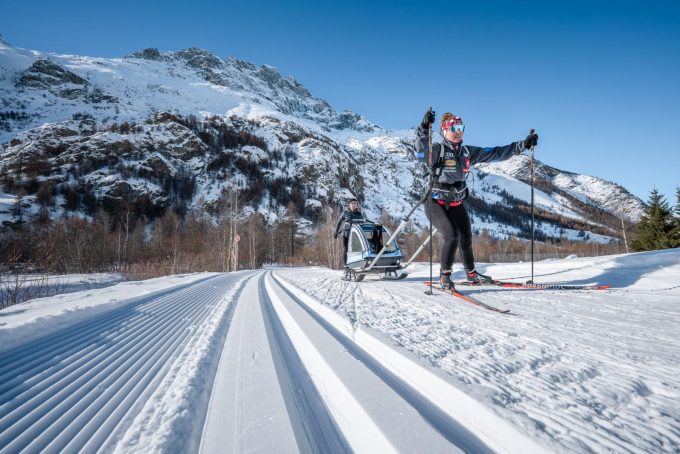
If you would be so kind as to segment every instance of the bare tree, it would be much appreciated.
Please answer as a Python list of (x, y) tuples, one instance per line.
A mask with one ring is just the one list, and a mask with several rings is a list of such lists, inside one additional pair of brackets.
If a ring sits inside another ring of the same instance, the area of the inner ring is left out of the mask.
[(337, 220), (341, 214), (341, 210), (328, 206), (324, 210), (323, 221), (318, 230), (316, 243), (321, 246), (323, 253), (323, 263), (330, 268), (338, 268), (342, 255), (338, 240), (335, 239), (334, 234), (335, 227)]

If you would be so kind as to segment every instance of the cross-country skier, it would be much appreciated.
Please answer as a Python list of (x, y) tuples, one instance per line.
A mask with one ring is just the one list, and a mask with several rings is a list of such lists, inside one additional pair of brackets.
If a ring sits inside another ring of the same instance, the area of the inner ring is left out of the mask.
[(334, 235), (337, 240), (342, 226), (343, 238), (343, 264), (346, 268), (349, 236), (352, 221), (355, 221), (364, 219), (363, 215), (359, 209), (358, 200), (355, 198), (350, 199), (348, 209), (345, 209), (343, 213), (337, 222)]
[(452, 264), (459, 244), (468, 282), (478, 283), (491, 282), (492, 278), (476, 271), (472, 247), (472, 235), (470, 219), (463, 203), (468, 195), (466, 181), (471, 166), (480, 163), (505, 160), (537, 144), (539, 136), (533, 132), (525, 139), (503, 146), (485, 148), (462, 144), (465, 127), (461, 118), (448, 112), (443, 115), (440, 122), (440, 131), (443, 138), (442, 143), (432, 144), (432, 154), (430, 158), (430, 129), (435, 120), (435, 112), (429, 109), (425, 114), (417, 132), (415, 149), (418, 160), (426, 165), (434, 180), (431, 201), (426, 200), (425, 205), (426, 216), (444, 237), (440, 258), (440, 283), (443, 288), (450, 289), (455, 285), (451, 282)]

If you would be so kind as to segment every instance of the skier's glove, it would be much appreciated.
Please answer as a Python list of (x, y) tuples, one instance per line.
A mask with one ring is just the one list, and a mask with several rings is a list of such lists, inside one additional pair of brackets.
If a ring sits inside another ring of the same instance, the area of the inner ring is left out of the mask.
[(425, 114), (421, 123), (420, 127), (424, 130), (425, 130), (429, 129), (434, 122), (435, 120), (435, 111), (434, 111), (430, 108)]
[(531, 149), (531, 148), (536, 146), (538, 142), (538, 135), (536, 134), (534, 129), (532, 128), (530, 133), (526, 138), (524, 142), (525, 149)]

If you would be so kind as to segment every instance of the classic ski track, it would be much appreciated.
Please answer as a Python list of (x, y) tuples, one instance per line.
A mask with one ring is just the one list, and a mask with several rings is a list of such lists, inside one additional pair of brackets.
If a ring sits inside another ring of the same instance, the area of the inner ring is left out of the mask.
[(248, 276), (220, 275), (159, 296), (133, 299), (133, 303), (122, 306), (11, 351), (3, 355), (0, 395), (0, 451), (15, 452), (20, 450), (51, 452), (95, 451), (107, 446), (122, 434), (134, 415), (128, 415), (144, 401), (143, 397), (151, 393), (188, 340), (210, 315), (224, 294)]
[[(673, 355), (670, 351), (648, 371), (635, 366), (639, 357), (644, 363), (651, 353), (642, 340), (652, 338), (666, 343), (671, 348), (679, 343), (666, 332), (657, 330), (653, 324), (641, 331), (635, 320), (651, 318), (665, 321), (662, 326), (679, 317), (671, 308), (666, 312), (663, 304), (626, 307), (629, 316), (612, 318), (607, 315), (623, 310), (611, 294), (620, 295), (623, 300), (637, 289), (627, 287), (600, 291), (576, 292), (559, 290), (521, 291), (494, 287), (476, 288), (471, 293), (487, 293), (489, 302), (517, 310), (524, 316), (518, 328), (516, 318), (502, 317), (464, 303), (454, 304), (442, 301), (443, 296), (425, 297), (420, 290), (420, 281), (390, 282), (389, 289), (410, 302), (396, 304), (372, 286), (388, 288), (375, 281), (366, 293), (362, 323), (385, 334), (393, 340), (453, 375), (454, 379), (475, 388), (479, 383), (491, 390), (503, 415), (516, 415), (544, 422), (549, 429), (544, 440), (556, 440), (555, 449), (559, 451), (587, 451), (592, 449), (615, 452), (635, 452), (634, 446), (644, 445), (653, 450), (672, 450), (679, 435), (680, 419), (674, 415), (673, 394), (669, 394), (668, 383), (677, 383), (677, 366), (670, 362)], [(617, 408), (633, 405), (638, 396), (644, 399), (659, 413), (652, 433), (639, 424), (650, 417), (646, 410), (617, 412)], [(317, 293), (313, 283), (283, 272), (278, 274), (324, 303), (340, 296)], [(486, 355), (491, 352), (499, 361), (468, 362), (459, 352)], [(582, 348), (576, 351), (568, 340), (559, 345), (553, 339), (577, 339)], [(607, 348), (600, 347), (603, 331), (616, 334), (607, 340)], [(574, 410), (573, 393), (583, 395), (578, 412)], [(552, 396), (553, 400), (548, 407), (541, 405), (542, 396)], [(548, 325), (553, 335), (542, 337), (530, 333), (545, 333)], [(583, 412), (589, 412), (589, 424), (584, 426), (582, 418)], [(421, 312), (427, 318), (423, 327), (417, 324)], [(524, 358), (519, 364), (504, 359), (514, 357)], [(639, 292), (656, 292), (651, 288)], [(522, 342), (513, 342), (517, 336)]]
[[(490, 448), (480, 439), (441, 409), (437, 404), (418, 392), (411, 384), (392, 372), (382, 364), (381, 359), (373, 356), (355, 343), (353, 339), (345, 333), (341, 332), (321, 316), (312, 310), (303, 302), (280, 283), (279, 280), (286, 280), (273, 272), (273, 282), (295, 303), (311, 316), (319, 326), (343, 345), (345, 349), (372, 371), (372, 373), (387, 385), (398, 395), (412, 406), (434, 428), (453, 445), (468, 452), (491, 452)], [(298, 287), (302, 292), (306, 292)]]
[(334, 418), (332, 412), (324, 402), (297, 351), (291, 338), (291, 334), (287, 332), (280, 315), (275, 308), (269, 291), (266, 287), (265, 281), (267, 273), (263, 273), (259, 280), (260, 303), (265, 321), (266, 331), (272, 347), (271, 352), (275, 362), (278, 379), (289, 413), (290, 419), (296, 433), (299, 448), (301, 452), (351, 452), (351, 447)]

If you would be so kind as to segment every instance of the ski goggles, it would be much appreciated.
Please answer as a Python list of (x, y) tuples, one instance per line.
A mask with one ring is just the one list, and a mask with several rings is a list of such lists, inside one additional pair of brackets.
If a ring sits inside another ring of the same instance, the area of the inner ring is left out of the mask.
[(453, 124), (449, 125), (444, 125), (443, 130), (446, 131), (450, 131), (456, 133), (460, 133), (465, 131), (465, 125), (463, 124)]

